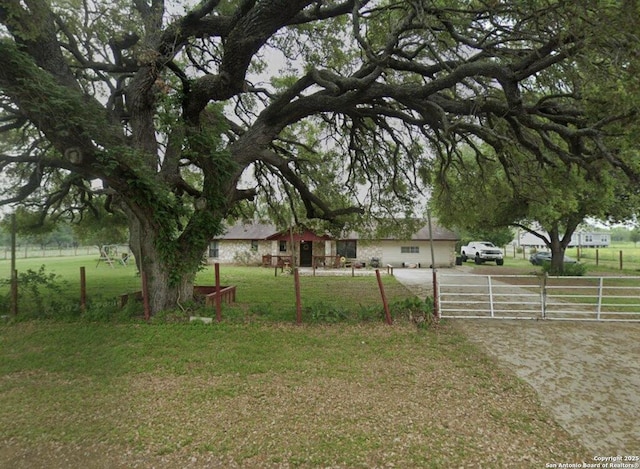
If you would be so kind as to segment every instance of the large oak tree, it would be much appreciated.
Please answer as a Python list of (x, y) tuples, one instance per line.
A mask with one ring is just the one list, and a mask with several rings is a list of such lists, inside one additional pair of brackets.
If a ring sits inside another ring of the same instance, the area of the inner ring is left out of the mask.
[(630, 174), (634, 169), (608, 149), (602, 132), (609, 121), (590, 121), (569, 79), (554, 87), (591, 43), (603, 3), (526, 0), (518, 2), (479, 1), (305, 0), (205, 0), (187, 7), (159, 0), (1, 0), (0, 5), (0, 128), (4, 133), (0, 163), (3, 169), (5, 202), (35, 205), (51, 213), (79, 212), (97, 200), (90, 180), (102, 180), (109, 208), (127, 212), (133, 252), (149, 280), (154, 313), (191, 295), (193, 280), (209, 240), (221, 231), (223, 221), (249, 201), (286, 195), (301, 201), (290, 208), (303, 207), (303, 217), (331, 220), (359, 212), (398, 213), (414, 200), (413, 184), (427, 157), (453, 159), (457, 144), (484, 141), (499, 151), (506, 143), (517, 145), (543, 165), (548, 150), (561, 161), (602, 160)]

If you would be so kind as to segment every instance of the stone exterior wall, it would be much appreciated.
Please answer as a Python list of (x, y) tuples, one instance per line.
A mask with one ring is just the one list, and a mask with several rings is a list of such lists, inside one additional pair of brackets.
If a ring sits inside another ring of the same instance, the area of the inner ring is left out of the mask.
[(262, 255), (272, 254), (272, 241), (258, 241), (258, 245), (256, 250), (252, 249), (252, 240), (220, 240), (218, 243), (218, 258), (208, 258), (208, 263), (236, 264), (249, 265), (262, 265)]
[(383, 252), (380, 246), (367, 241), (363, 241), (359, 240), (356, 246), (356, 254), (357, 256), (356, 261), (363, 263), (366, 267), (370, 266), (371, 260), (374, 257), (378, 258), (382, 262)]
[[(419, 240), (405, 241), (390, 240), (368, 241), (358, 240), (356, 250), (357, 259), (349, 259), (349, 261), (358, 261), (369, 267), (373, 257), (379, 258), (381, 266), (390, 264), (396, 267), (401, 267), (403, 263), (408, 264), (419, 263), (421, 267), (429, 267), (431, 263), (430, 241)], [(292, 256), (291, 243), (287, 242), (287, 251), (279, 252), (279, 241), (266, 241), (262, 240), (257, 242), (257, 249), (253, 250), (251, 240), (219, 240), (218, 245), (218, 258), (208, 258), (208, 263), (215, 263), (247, 265), (262, 265), (262, 257), (266, 255), (277, 256)], [(435, 241), (434, 246), (434, 252), (436, 267), (451, 266), (455, 264), (455, 241)], [(335, 256), (337, 252), (336, 240), (324, 242), (313, 242), (313, 256)], [(419, 246), (419, 253), (414, 254), (401, 253), (401, 246)], [(299, 263), (300, 247), (297, 241), (294, 245), (295, 255)], [(276, 259), (271, 263), (275, 265)]]

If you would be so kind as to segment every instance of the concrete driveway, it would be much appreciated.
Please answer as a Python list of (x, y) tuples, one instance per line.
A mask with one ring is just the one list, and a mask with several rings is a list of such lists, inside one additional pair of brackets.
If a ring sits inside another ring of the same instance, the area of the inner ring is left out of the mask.
[[(413, 293), (420, 298), (433, 295), (433, 273), (432, 269), (423, 269), (397, 268), (393, 270), (395, 278), (409, 289)], [(448, 272), (454, 269), (447, 269)]]
[[(546, 407), (555, 420), (578, 439), (595, 457), (640, 456), (640, 354), (640, 323), (531, 320), (469, 319), (451, 319), (447, 322), (495, 358), (499, 365), (512, 371), (536, 390), (542, 405)], [(395, 269), (394, 276), (416, 295), (422, 298), (433, 293), (433, 275), (431, 269)], [(474, 269), (458, 266), (452, 269), (444, 269), (447, 273), (460, 272), (469, 273)], [(640, 461), (633, 460), (630, 467), (640, 467)]]

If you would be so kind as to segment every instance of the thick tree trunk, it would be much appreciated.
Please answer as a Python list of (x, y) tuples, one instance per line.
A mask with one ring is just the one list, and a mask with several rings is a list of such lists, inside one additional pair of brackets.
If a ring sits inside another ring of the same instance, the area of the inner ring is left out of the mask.
[(564, 269), (564, 260), (566, 248), (565, 244), (560, 238), (559, 233), (557, 229), (550, 230), (550, 247), (552, 255), (550, 272), (549, 273), (558, 275), (563, 273)]
[[(194, 281), (195, 274), (185, 274), (176, 280), (172, 275), (167, 265), (157, 256), (147, 254), (146, 258), (142, 261), (143, 271), (146, 274), (150, 308), (152, 316), (161, 311), (162, 311), (176, 308), (193, 299)], [(144, 249), (148, 254), (148, 249)]]
[(563, 273), (564, 269), (564, 265), (565, 249), (561, 246), (555, 247), (555, 249), (553, 245), (551, 250), (552, 256), (550, 273), (555, 274), (559, 274)]
[[(202, 259), (203, 250), (196, 246), (185, 248), (173, 243), (160, 249), (158, 241), (158, 234), (148, 229), (136, 229), (136, 224), (139, 228), (141, 223), (134, 219), (129, 224), (134, 226), (131, 232), (131, 248), (140, 272), (146, 275), (151, 315), (155, 315), (159, 312), (180, 307), (184, 303), (193, 299), (194, 282), (199, 266), (199, 261), (194, 263), (193, 259)], [(167, 252), (168, 248), (173, 252)]]

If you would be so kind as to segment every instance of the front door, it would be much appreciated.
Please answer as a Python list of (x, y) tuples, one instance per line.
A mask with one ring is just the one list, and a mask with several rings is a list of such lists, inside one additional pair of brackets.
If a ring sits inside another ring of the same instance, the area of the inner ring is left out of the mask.
[(312, 250), (312, 242), (308, 241), (302, 241), (300, 244), (300, 267), (312, 267), (312, 259), (313, 255)]

